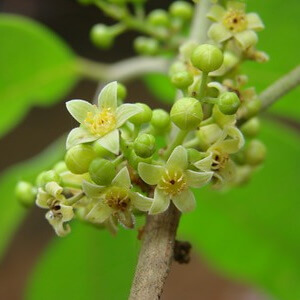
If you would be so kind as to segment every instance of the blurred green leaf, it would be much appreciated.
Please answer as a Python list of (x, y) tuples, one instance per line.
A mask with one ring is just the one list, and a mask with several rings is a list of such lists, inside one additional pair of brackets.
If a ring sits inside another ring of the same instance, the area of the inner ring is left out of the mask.
[(58, 160), (62, 158), (65, 150), (65, 137), (56, 142), (39, 155), (27, 161), (18, 164), (1, 173), (0, 180), (0, 189), (1, 193), (0, 204), (0, 259), (6, 247), (10, 240), (12, 235), (20, 222), (26, 211), (19, 203), (15, 197), (14, 191), (16, 183), (20, 180), (34, 181), (36, 176), (42, 171), (52, 167)]
[(100, 230), (84, 224), (72, 224), (72, 233), (65, 238), (56, 238), (44, 254), (35, 269), (26, 294), (26, 299), (31, 300), (51, 300), (55, 299), (59, 300), (68, 299), (76, 300), (89, 299), (116, 300), (128, 298), (130, 286), (133, 276), (138, 247), (138, 244), (135, 231), (127, 231), (121, 228), (120, 232), (115, 237), (110, 235), (106, 230)]
[(261, 138), (268, 147), (268, 156), (264, 167), (257, 172), (249, 184), (243, 187), (224, 192), (213, 191), (208, 188), (197, 191), (198, 206), (196, 211), (183, 217), (180, 226), (180, 233), (185, 239), (189, 239), (198, 251), (213, 265), (228, 275), (254, 284), (282, 299), (291, 300), (300, 299), (300, 221), (299, 180), (300, 160), (298, 159), (300, 151), (300, 140), (299, 135), (268, 123), (264, 123)]
[(40, 24), (34, 21), (24, 17), (14, 15), (0, 14), (0, 103), (1, 107), (0, 114), (0, 137), (16, 125), (26, 114), (31, 106), (36, 105), (50, 105), (65, 95), (74, 84), (76, 80), (75, 67), (75, 56), (72, 51), (63, 41), (47, 28)]

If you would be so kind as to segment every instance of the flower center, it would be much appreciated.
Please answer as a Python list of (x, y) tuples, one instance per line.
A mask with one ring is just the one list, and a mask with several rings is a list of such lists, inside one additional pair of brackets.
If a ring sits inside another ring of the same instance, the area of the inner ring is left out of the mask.
[(225, 15), (223, 18), (223, 23), (227, 29), (228, 29), (233, 32), (240, 32), (245, 30), (246, 28), (247, 30), (247, 22), (246, 15), (242, 10), (234, 9), (230, 9)]
[(96, 135), (100, 137), (103, 136), (114, 129), (116, 125), (116, 120), (115, 115), (111, 110), (110, 108), (104, 108), (106, 109), (102, 109), (99, 113), (95, 114), (91, 113), (93, 112), (88, 112), (85, 121), (84, 119), (84, 124), (93, 135)]
[(184, 174), (182, 170), (174, 170), (168, 169), (170, 170), (166, 170), (161, 179), (158, 185), (158, 188), (162, 189), (166, 194), (173, 196), (178, 194), (187, 188), (187, 182)]
[(130, 199), (127, 190), (123, 188), (117, 187), (113, 187), (109, 189), (105, 196), (105, 203), (110, 207), (115, 210), (119, 211), (123, 211), (127, 210), (130, 204)]
[(229, 155), (228, 154), (217, 149), (214, 149), (213, 152), (213, 161), (211, 169), (215, 171), (225, 168), (226, 165), (228, 161), (229, 157)]

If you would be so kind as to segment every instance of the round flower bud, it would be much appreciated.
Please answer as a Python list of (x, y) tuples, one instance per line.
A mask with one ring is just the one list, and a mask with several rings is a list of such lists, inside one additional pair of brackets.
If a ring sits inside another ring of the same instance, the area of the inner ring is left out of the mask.
[(191, 61), (194, 66), (204, 72), (208, 73), (216, 70), (220, 68), (223, 62), (223, 54), (221, 50), (215, 46), (208, 44), (204, 44), (197, 47), (196, 48), (193, 52), (191, 57)]
[(62, 173), (68, 170), (68, 169), (65, 162), (63, 161), (61, 161), (56, 164), (55, 165), (53, 168), (54, 171), (58, 174)]
[(60, 183), (61, 181), (61, 179), (59, 175), (53, 170), (48, 170), (50, 171), (45, 171), (39, 174), (36, 180), (36, 185), (40, 187), (46, 186), (45, 185), (46, 183), (54, 181), (55, 182)]
[(111, 47), (114, 41), (115, 36), (112, 31), (109, 27), (103, 24), (97, 24), (93, 26), (90, 33), (90, 37), (93, 43), (97, 46), (101, 48), (107, 49)]
[(72, 173), (77, 174), (81, 174), (85, 173), (89, 170), (89, 166), (91, 162), (96, 156), (96, 154), (92, 146), (84, 144), (80, 144), (73, 147), (67, 151), (65, 158), (65, 160), (67, 167)]
[(127, 90), (126, 88), (123, 84), (119, 83), (118, 82), (117, 89), (117, 98), (121, 100), (124, 100), (126, 98), (127, 94)]
[(152, 156), (155, 151), (156, 146), (155, 143), (155, 138), (153, 135), (149, 134), (142, 134), (138, 136), (134, 142), (133, 147), (135, 152), (139, 157), (146, 158)]
[(109, 185), (116, 174), (116, 170), (115, 165), (111, 161), (101, 158), (95, 158), (91, 163), (89, 169), (89, 173), (91, 177), (91, 178), (96, 184), (101, 185)]
[(32, 184), (28, 182), (23, 181), (19, 181), (16, 186), (15, 190), (15, 194), (20, 203), (27, 207), (29, 207), (33, 204), (35, 200), (36, 194), (35, 190)]
[(97, 156), (104, 158), (105, 157), (109, 157), (113, 156), (113, 154), (105, 148), (103, 147), (102, 147), (97, 141), (93, 143), (93, 148)]
[(259, 99), (255, 99), (251, 101), (249, 101), (246, 105), (247, 112), (246, 114), (246, 118), (250, 118), (256, 115), (260, 111), (261, 107), (261, 101)]
[(258, 118), (254, 117), (249, 120), (244, 124), (242, 125), (241, 130), (244, 135), (248, 137), (255, 137), (258, 133), (260, 129), (260, 122)]
[(193, 98), (183, 98), (177, 101), (176, 101), (172, 108), (170, 113), (171, 121), (182, 130), (190, 130), (194, 129), (199, 125), (203, 118), (202, 106), (201, 104), (197, 99)]
[(266, 148), (264, 144), (258, 140), (252, 140), (247, 146), (245, 150), (245, 162), (250, 165), (255, 166), (261, 164), (264, 160), (266, 156)]
[(186, 21), (186, 20), (190, 20), (193, 14), (193, 8), (191, 4), (187, 2), (183, 1), (174, 1), (170, 6), (169, 11), (170, 9), (170, 14), (174, 17), (179, 18)]
[(191, 85), (193, 82), (193, 77), (190, 73), (186, 71), (181, 71), (183, 72), (174, 73), (176, 74), (172, 75), (171, 80), (175, 87), (179, 89), (184, 89)]
[(221, 112), (226, 115), (232, 115), (236, 113), (240, 105), (240, 100), (236, 93), (232, 92), (225, 92), (220, 95), (218, 101), (218, 106)]
[(147, 105), (143, 103), (136, 103), (135, 105), (142, 109), (142, 111), (133, 116), (129, 119), (129, 121), (136, 125), (141, 125), (141, 124), (150, 122), (150, 121), (152, 117), (152, 112), (151, 108)]
[(175, 62), (174, 62), (171, 66), (169, 70), (169, 76), (171, 76), (171, 77), (177, 73), (180, 72), (186, 71), (187, 69), (186, 65), (181, 61), (177, 61)]
[(166, 27), (168, 26), (170, 22), (168, 14), (165, 10), (161, 9), (155, 9), (148, 15), (147, 22), (152, 25), (155, 26), (161, 26)]
[(168, 113), (165, 110), (161, 109), (156, 109), (154, 110), (153, 111), (151, 120), (151, 124), (154, 128), (159, 130), (163, 130), (168, 128), (170, 124), (170, 117)]
[(144, 37), (137, 37), (134, 41), (134, 49), (135, 49), (137, 53), (145, 55), (156, 55), (159, 49), (159, 43), (156, 39)]
[(143, 158), (137, 155), (134, 150), (131, 150), (129, 153), (128, 157), (128, 161), (130, 165), (131, 166), (135, 169), (137, 169), (138, 165), (140, 162), (151, 163), (152, 159), (151, 157), (145, 158)]

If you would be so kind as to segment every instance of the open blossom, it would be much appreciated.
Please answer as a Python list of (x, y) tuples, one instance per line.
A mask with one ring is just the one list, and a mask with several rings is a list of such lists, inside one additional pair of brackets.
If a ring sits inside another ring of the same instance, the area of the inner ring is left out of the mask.
[(48, 182), (44, 188), (39, 188), (38, 191), (36, 203), (38, 207), (44, 208), (49, 210), (46, 214), (46, 218), (52, 226), (58, 236), (64, 236), (71, 232), (69, 224), (63, 224), (73, 219), (74, 215), (73, 208), (70, 204), (70, 199), (67, 200), (63, 193), (63, 188), (55, 182)]
[(208, 32), (208, 36), (217, 43), (221, 43), (231, 38), (235, 39), (241, 47), (244, 50), (256, 44), (258, 39), (256, 32), (262, 30), (264, 26), (259, 16), (255, 13), (245, 13), (245, 3), (240, 2), (236, 1), (228, 1), (227, 4), (226, 9), (219, 5), (213, 5), (207, 16), (214, 22), (211, 26)]
[(78, 144), (96, 141), (104, 148), (115, 154), (119, 154), (119, 134), (118, 129), (131, 117), (141, 111), (139, 107), (133, 104), (123, 104), (118, 107), (117, 104), (117, 81), (107, 84), (101, 91), (98, 98), (98, 107), (89, 103), (89, 102), (82, 100), (72, 100), (67, 102), (67, 108), (70, 113), (81, 125), (70, 132), (67, 139), (66, 145), (68, 149)]
[(132, 190), (130, 176), (127, 167), (123, 167), (116, 175), (109, 186), (101, 186), (85, 181), (83, 183), (83, 189), (87, 197), (94, 199), (96, 203), (87, 216), (87, 219), (95, 223), (100, 223), (109, 222), (113, 223), (117, 221), (127, 228), (134, 228), (134, 217), (132, 211), (135, 209), (142, 211), (148, 211), (152, 203), (152, 199)]
[(177, 146), (174, 150), (164, 166), (148, 164), (143, 162), (138, 165), (138, 172), (143, 181), (150, 185), (156, 185), (153, 202), (149, 211), (150, 214), (157, 214), (165, 211), (169, 207), (171, 199), (176, 207), (182, 212), (187, 212), (193, 210), (196, 204), (195, 198), (193, 193), (190, 189), (190, 187), (200, 188), (209, 182), (214, 172), (208, 171), (201, 172), (190, 170), (188, 168), (188, 157), (186, 149), (182, 146)]

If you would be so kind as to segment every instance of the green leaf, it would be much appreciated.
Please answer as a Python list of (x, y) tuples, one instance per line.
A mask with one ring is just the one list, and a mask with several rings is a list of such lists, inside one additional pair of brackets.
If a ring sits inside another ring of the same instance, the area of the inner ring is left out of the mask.
[(59, 100), (65, 95), (75, 83), (77, 76), (75, 73), (75, 56), (71, 49), (58, 37), (52, 32), (41, 24), (27, 18), (15, 15), (4, 14), (0, 14), (0, 103), (1, 107), (0, 120), (0, 137), (17, 125), (26, 114), (31, 106), (38, 105), (42, 106), (46, 105), (50, 105)]
[(0, 180), (0, 189), (1, 193), (0, 204), (0, 259), (7, 245), (26, 211), (17, 200), (14, 193), (15, 187), (18, 180), (25, 180), (33, 182), (36, 176), (42, 171), (51, 168), (58, 160), (62, 158), (65, 150), (65, 137), (56, 142), (39, 155), (25, 162), (23, 162), (12, 167), (1, 173)]
[(268, 123), (264, 123), (261, 138), (266, 144), (268, 149), (268, 156), (263, 168), (256, 173), (248, 185), (225, 192), (219, 192), (206, 188), (197, 191), (197, 208), (195, 212), (183, 216), (180, 227), (180, 232), (185, 238), (190, 240), (195, 247), (216, 268), (223, 271), (230, 277), (234, 277), (256, 285), (282, 299), (291, 300), (300, 299), (300, 221), (299, 178), (300, 162), (298, 158), (300, 151), (300, 138), (292, 132)]
[(136, 231), (127, 231), (121, 228), (120, 232), (116, 236), (112, 236), (105, 230), (100, 230), (85, 224), (71, 224), (72, 228), (72, 233), (65, 238), (60, 238), (56, 237), (50, 246), (43, 255), (35, 270), (30, 280), (25, 299), (34, 300), (73, 299), (71, 300), (94, 299), (113, 300), (128, 298), (130, 286), (133, 276), (137, 252)]
[[(255, 11), (260, 15), (266, 27), (262, 32), (258, 33), (259, 37), (258, 49), (265, 51), (270, 55), (270, 60), (268, 63), (260, 64), (253, 62), (248, 62), (243, 69), (249, 76), (250, 81), (249, 84), (256, 86), (258, 91), (261, 91), (283, 75), (299, 64), (299, 51), (300, 43), (299, 34), (300, 20), (299, 16), (300, 4), (299, 0), (290, 0), (287, 2), (280, 0), (264, 1), (256, 0), (248, 1), (248, 11)], [(300, 97), (300, 87), (285, 96), (272, 107), (273, 112), (279, 113), (300, 120), (300, 106), (297, 101)]]
[(172, 84), (168, 76), (167, 75), (159, 74), (149, 74), (149, 75), (143, 77), (145, 83), (148, 88), (156, 98), (168, 104), (172, 104), (174, 101), (176, 90)]

